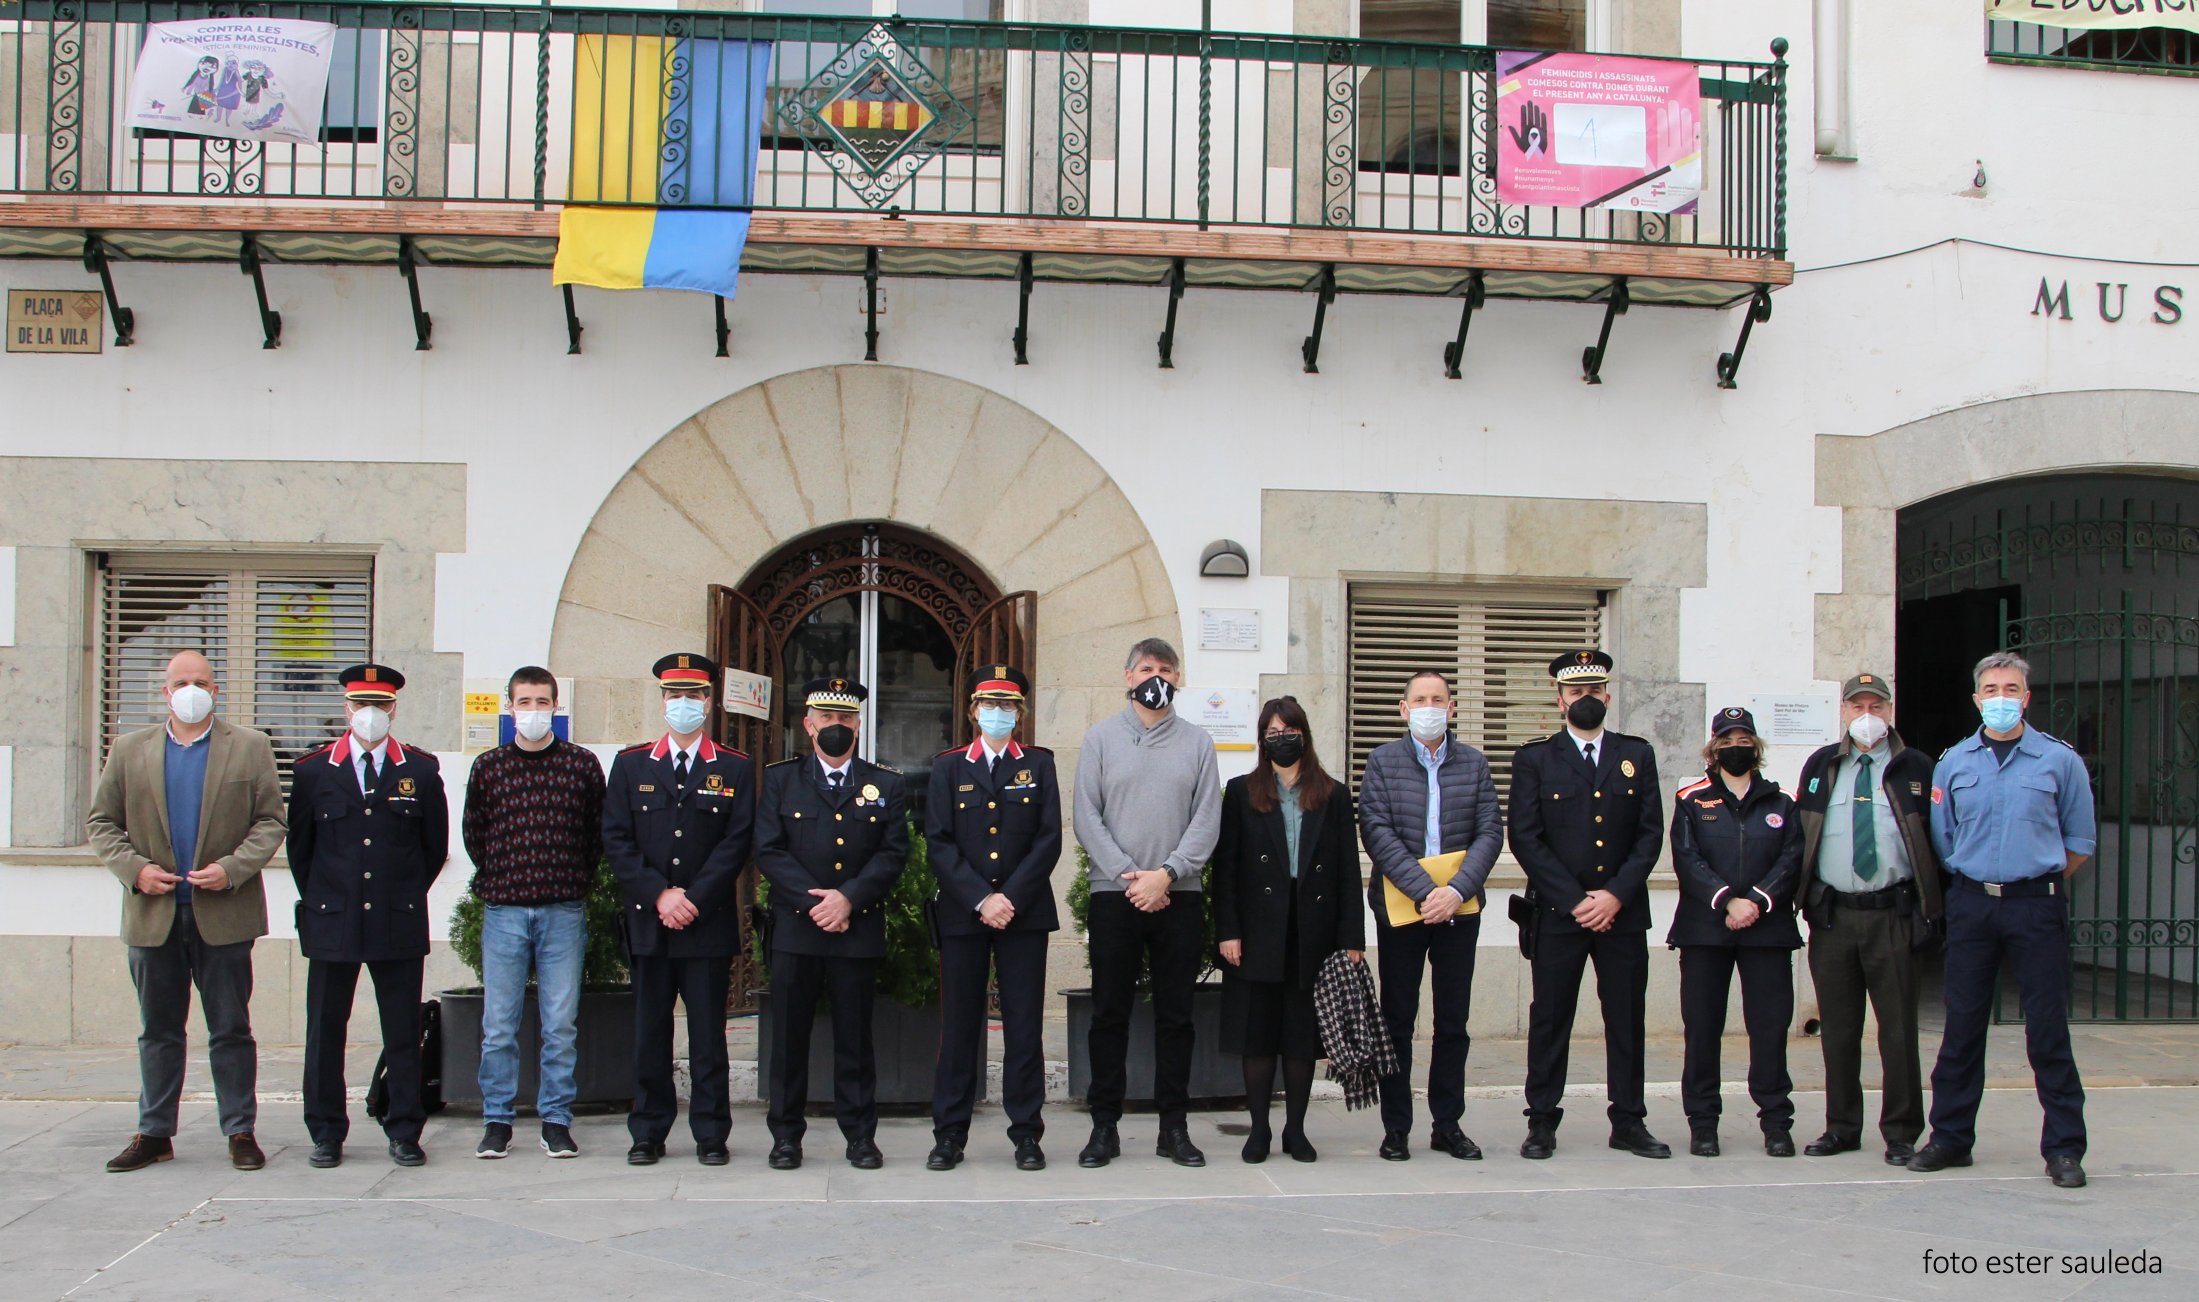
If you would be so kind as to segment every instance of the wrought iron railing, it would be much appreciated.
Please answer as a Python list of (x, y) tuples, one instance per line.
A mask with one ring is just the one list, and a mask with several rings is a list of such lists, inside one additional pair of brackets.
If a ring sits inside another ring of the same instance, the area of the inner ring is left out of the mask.
[(2170, 27), (2080, 29), (2017, 21), (1988, 19), (1985, 49), (1989, 58), (2001, 62), (2081, 67), (2188, 75), (2199, 74), (2199, 33)]
[[(569, 6), (149, 3), (144, 0), (24, 0), (0, 10), (0, 196), (435, 202), (441, 204), (673, 203), (780, 210), (1172, 222), (1622, 242), (1784, 256), (1786, 62), (1672, 60), (1699, 77), (1703, 164), (1700, 200), (1675, 213), (1507, 204), (1498, 198), (1497, 50), (1485, 47), (1159, 29), (630, 10)], [(317, 142), (236, 141), (129, 128), (129, 84), (146, 23), (239, 15), (320, 20), (343, 28)], [(763, 102), (753, 114), (724, 100), (749, 52), (720, 42), (766, 42)], [(688, 155), (697, 122), (756, 141), (753, 190), (740, 151)]]

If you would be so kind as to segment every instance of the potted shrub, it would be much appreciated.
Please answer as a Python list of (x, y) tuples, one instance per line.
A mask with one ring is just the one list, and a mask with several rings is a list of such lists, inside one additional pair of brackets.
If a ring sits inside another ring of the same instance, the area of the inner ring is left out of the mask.
[[(589, 1106), (630, 1104), (634, 1087), (634, 1011), (620, 918), (622, 903), (617, 883), (606, 863), (600, 865), (585, 907), (586, 945), (577, 1032), (576, 1105)], [(476, 1108), (480, 1105), (479, 1071), (483, 1008), (482, 986), (437, 992), (442, 1004), (443, 1094), (447, 1102)], [(517, 1098), (522, 1108), (530, 1106), (539, 1086), (540, 1037), (535, 988), (530, 979), (518, 1035), (519, 1075)], [(459, 901), (448, 936), (456, 954), (480, 979), (482, 972), (481, 932), (486, 905), (469, 890)]]
[[(1242, 1072), (1237, 1057), (1222, 1052), (1220, 1030), (1222, 1006), (1219, 958), (1212, 915), (1202, 890), (1201, 903), (1204, 937), (1198, 983), (1194, 988), (1193, 1011), (1195, 1038), (1188, 1093), (1195, 1100), (1241, 1100), (1244, 1090)], [(1154, 1019), (1149, 994), (1149, 975), (1140, 973), (1141, 997), (1133, 1008), (1129, 1032), (1125, 1100), (1151, 1102), (1154, 1065)], [(1064, 989), (1068, 1020), (1068, 1092), (1080, 1101), (1088, 1094), (1092, 1073), (1088, 1044), (1095, 1006), (1090, 988)], [(1079, 937), (1088, 931), (1090, 906), (1090, 859), (1080, 845), (1076, 849), (1077, 871), (1066, 893), (1073, 924)], [(1211, 867), (1202, 868), (1202, 887), (1211, 887)], [(1089, 970), (1089, 947), (1084, 956)]]
[[(911, 818), (907, 864), (884, 903), (887, 953), (880, 967), (873, 1016), (873, 1035), (877, 1073), (877, 1101), (884, 1105), (917, 1105), (931, 1102), (939, 1039), (939, 967), (924, 911), (938, 890), (925, 839)], [(811, 1039), (810, 1074), (812, 1102), (830, 1101), (833, 1075), (833, 1044), (828, 1010), (821, 1005)], [(759, 1095), (765, 1092), (771, 1078), (772, 1008), (767, 990), (758, 992), (757, 1078)], [(752, 928), (752, 955), (768, 977), (769, 957), (759, 930)], [(770, 884), (760, 880), (757, 886), (758, 911), (768, 908)]]

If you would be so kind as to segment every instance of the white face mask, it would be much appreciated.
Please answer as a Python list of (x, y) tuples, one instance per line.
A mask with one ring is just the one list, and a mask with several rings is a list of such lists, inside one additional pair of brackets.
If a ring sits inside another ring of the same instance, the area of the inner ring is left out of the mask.
[(204, 721), (211, 713), (213, 706), (213, 696), (209, 691), (196, 685), (185, 685), (174, 690), (170, 695), (169, 702), (174, 717), (180, 722), (188, 726), (194, 726)]
[(1410, 709), (1408, 717), (1409, 729), (1413, 737), (1425, 743), (1431, 743), (1443, 738), (1447, 731), (1449, 712), (1447, 708), (1430, 706)]
[(350, 731), (360, 742), (369, 747), (379, 744), (389, 733), (390, 715), (379, 707), (371, 706), (362, 706), (353, 713), (350, 722)]
[(551, 732), (555, 712), (550, 710), (527, 710), (514, 712), (515, 729), (519, 736), (530, 742), (539, 741)]
[(1865, 713), (1853, 720), (1848, 727), (1848, 734), (1855, 744), (1865, 750), (1872, 749), (1889, 734), (1890, 728), (1887, 722), (1875, 714)]

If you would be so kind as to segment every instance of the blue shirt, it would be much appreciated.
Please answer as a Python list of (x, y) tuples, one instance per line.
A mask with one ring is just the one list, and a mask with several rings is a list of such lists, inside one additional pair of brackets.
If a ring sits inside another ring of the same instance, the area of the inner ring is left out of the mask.
[(1979, 882), (2006, 883), (2064, 873), (2069, 855), (2092, 856), (2097, 847), (2094, 798), (2082, 760), (2072, 748), (2035, 728), (2026, 726), (2004, 764), (1997, 759), (1981, 730), (1943, 753), (1933, 777), (1931, 831), (1935, 847), (1948, 869)]
[(1424, 857), (1435, 857), (1443, 853), (1440, 820), (1440, 794), (1439, 771), (1448, 754), (1448, 733), (1433, 752), (1415, 738), (1412, 743), (1412, 752), (1424, 768), (1427, 780), (1427, 804), (1424, 837)]
[(175, 858), (173, 870), (181, 880), (174, 889), (178, 903), (189, 902), (192, 891), (187, 875), (201, 865), (196, 860), (200, 813), (204, 792), (212, 728), (188, 745), (178, 744), (171, 730), (166, 737), (163, 770), (170, 839)]

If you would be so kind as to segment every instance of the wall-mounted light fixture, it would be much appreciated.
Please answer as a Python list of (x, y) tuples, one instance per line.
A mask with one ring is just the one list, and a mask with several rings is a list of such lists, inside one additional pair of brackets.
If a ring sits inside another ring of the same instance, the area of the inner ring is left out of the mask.
[(1248, 577), (1250, 572), (1249, 556), (1242, 544), (1226, 539), (1219, 539), (1206, 546), (1202, 553), (1199, 570), (1201, 577), (1226, 577), (1241, 578)]

